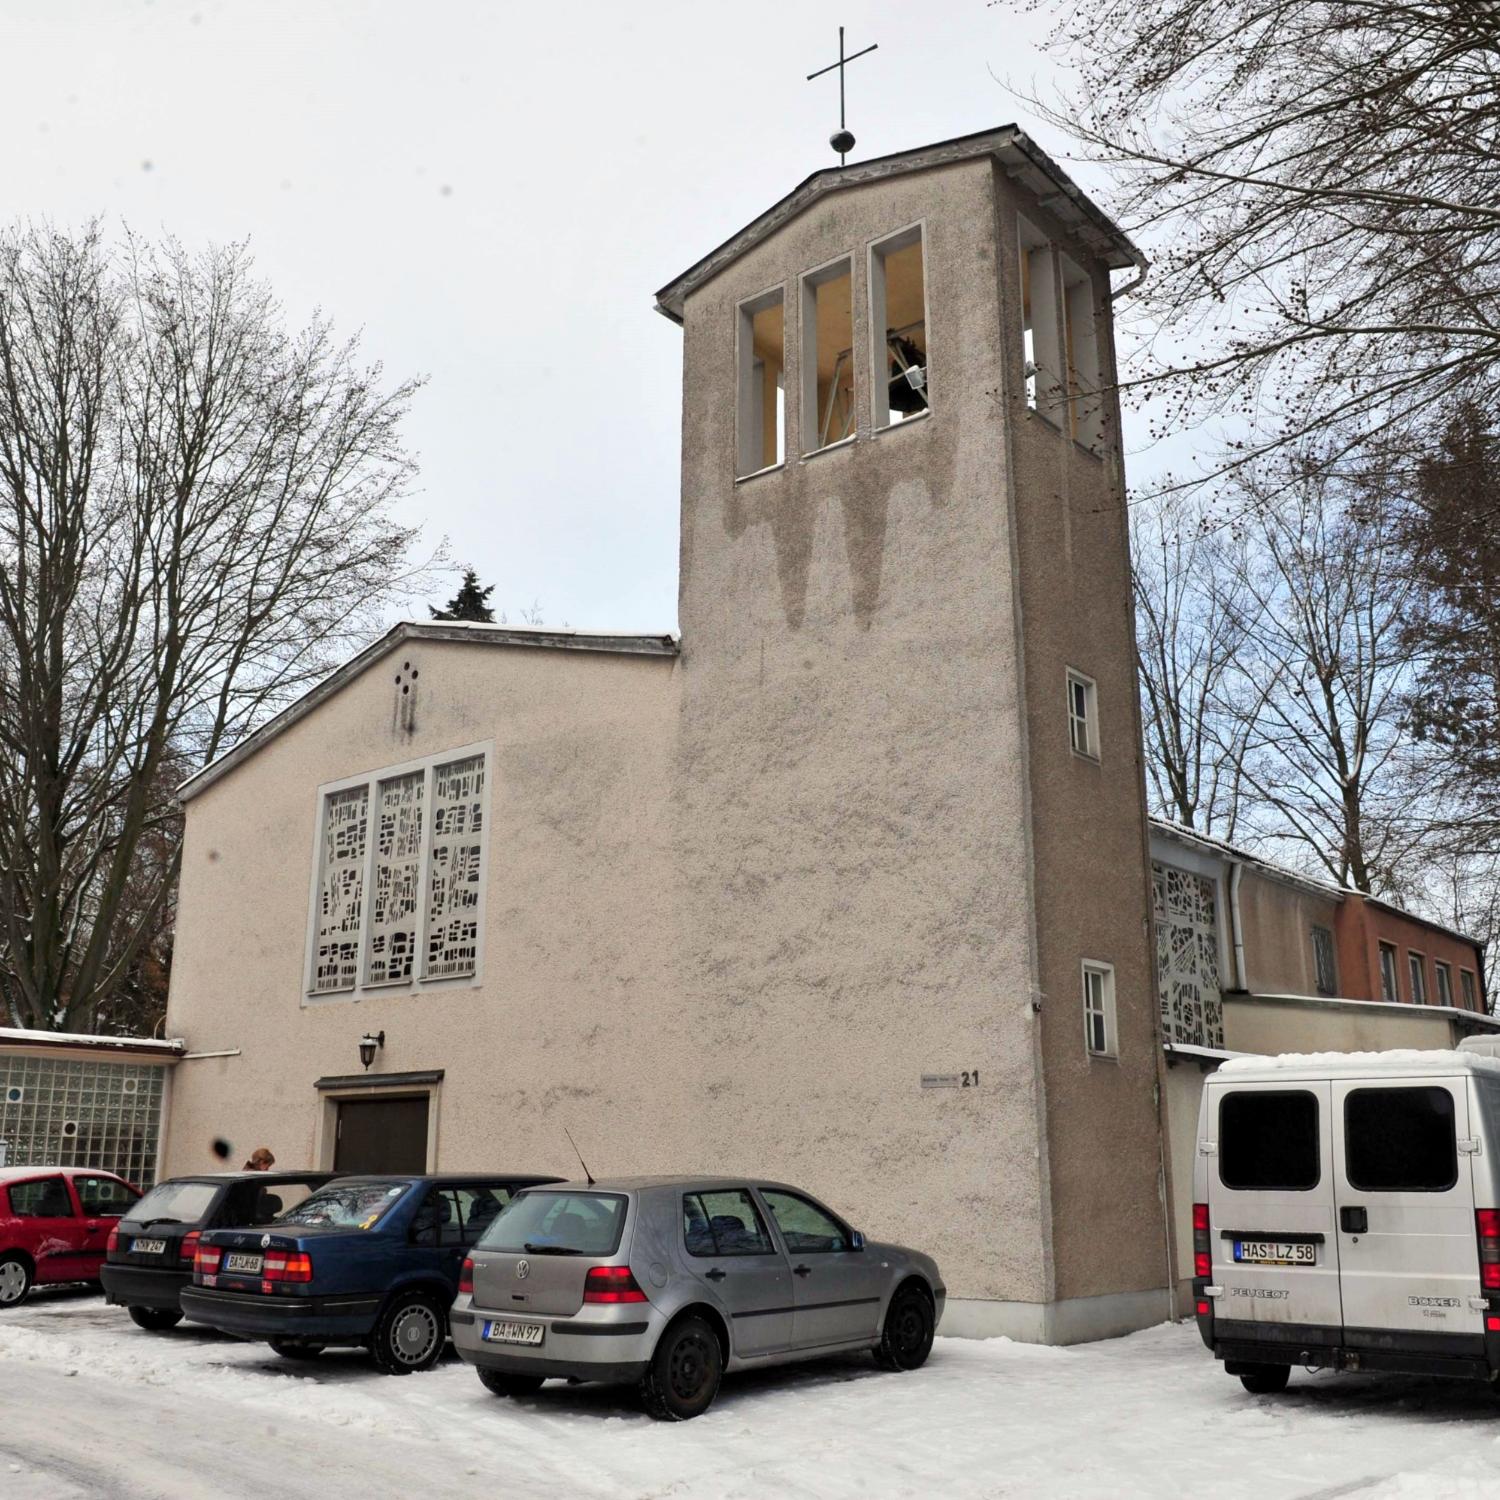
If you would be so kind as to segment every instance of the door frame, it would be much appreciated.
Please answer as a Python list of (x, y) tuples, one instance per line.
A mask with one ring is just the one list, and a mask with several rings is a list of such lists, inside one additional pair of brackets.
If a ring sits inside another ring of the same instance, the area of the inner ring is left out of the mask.
[(425, 1171), (436, 1172), (439, 1152), (439, 1127), (441, 1092), (444, 1069), (423, 1072), (372, 1076), (352, 1075), (318, 1079), (315, 1085), (321, 1100), (314, 1156), (316, 1170), (334, 1171), (340, 1102), (350, 1100), (370, 1101), (396, 1095), (403, 1097), (426, 1096), (428, 1110)]

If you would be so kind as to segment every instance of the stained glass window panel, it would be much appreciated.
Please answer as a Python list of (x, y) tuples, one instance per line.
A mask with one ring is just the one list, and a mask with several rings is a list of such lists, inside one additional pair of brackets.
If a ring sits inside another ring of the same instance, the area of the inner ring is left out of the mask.
[(366, 982), (374, 985), (412, 978), (418, 937), (426, 773), (421, 770), (378, 783), (373, 876), (369, 930), (369, 952)]
[(429, 881), (429, 904), (425, 979), (473, 976), (477, 968), (477, 940), (482, 877), (482, 842), (485, 776), (483, 755), (436, 766), (434, 776)]
[(354, 988), (358, 975), (364, 877), (367, 850), (369, 790), (363, 786), (331, 794), (325, 799), (322, 856), (317, 915), (318, 926), (312, 988), (315, 994)]

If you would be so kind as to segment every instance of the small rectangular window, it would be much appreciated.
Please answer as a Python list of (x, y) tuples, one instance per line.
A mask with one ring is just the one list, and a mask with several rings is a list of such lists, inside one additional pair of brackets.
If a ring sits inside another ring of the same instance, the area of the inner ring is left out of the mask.
[(783, 463), (785, 455), (784, 324), (784, 299), (780, 288), (739, 305), (737, 340), (737, 426), (738, 432), (737, 477), (742, 477)]
[(1397, 976), (1397, 953), (1394, 946), (1383, 942), (1379, 944), (1381, 996), (1384, 1001), (1393, 1003), (1399, 1000)]
[(713, 1257), (774, 1254), (774, 1247), (749, 1194), (743, 1190), (722, 1190), (718, 1191), (685, 1194), (683, 1199), (684, 1243), (689, 1254), (696, 1257)]
[(801, 360), (803, 394), (801, 408), (801, 445), (804, 453), (811, 453), (853, 436), (856, 428), (853, 341), (852, 261), (845, 259), (802, 277)]
[(874, 372), (875, 426), (881, 429), (929, 411), (929, 381), (922, 227), (914, 226), (872, 246), (870, 264), (871, 335), (875, 348)]
[(1335, 995), (1337, 985), (1333, 934), (1327, 927), (1315, 926), (1311, 929), (1316, 976), (1316, 983), (1319, 994)]
[(1408, 960), (1410, 987), (1410, 1001), (1415, 1004), (1426, 1004), (1427, 998), (1425, 967), (1425, 957), (1420, 952), (1408, 951)]
[(1099, 739), (1097, 721), (1097, 689), (1093, 680), (1069, 668), (1067, 675), (1067, 702), (1071, 748), (1078, 754), (1097, 759), (1099, 755)]
[(1478, 1007), (1476, 975), (1472, 972), (1463, 968), (1460, 972), (1461, 989), (1465, 1007), (1475, 1011)]
[(1364, 1088), (1352, 1090), (1345, 1100), (1346, 1174), (1351, 1186), (1360, 1191), (1445, 1192), (1458, 1181), (1454, 1100), (1447, 1088), (1421, 1086), (1390, 1088)]
[(1085, 961), (1082, 970), (1086, 1049), (1090, 1055), (1113, 1057), (1117, 1055), (1113, 969), (1108, 965)]
[(1312, 1091), (1241, 1091), (1224, 1094), (1219, 1111), (1219, 1157), (1221, 1182), (1232, 1190), (1276, 1190), (1307, 1191), (1316, 1187), (1321, 1177), (1318, 1102)]
[(1070, 436), (1092, 451), (1098, 451), (1102, 437), (1102, 401), (1097, 319), (1092, 278), (1064, 254), (1059, 256), (1062, 285), (1063, 330), (1063, 372), (1067, 403), (1067, 426)]
[(1451, 1008), (1454, 1002), (1451, 967), (1447, 962), (1436, 961), (1435, 967), (1437, 1004)]

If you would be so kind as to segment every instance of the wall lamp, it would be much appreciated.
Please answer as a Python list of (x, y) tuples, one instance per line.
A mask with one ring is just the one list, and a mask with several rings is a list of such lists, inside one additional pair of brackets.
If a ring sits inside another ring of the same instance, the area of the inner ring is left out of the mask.
[(365, 1033), (360, 1039), (358, 1045), (359, 1055), (365, 1069), (368, 1070), (372, 1064), (378, 1050), (382, 1050), (385, 1044), (385, 1034), (383, 1030), (378, 1033)]

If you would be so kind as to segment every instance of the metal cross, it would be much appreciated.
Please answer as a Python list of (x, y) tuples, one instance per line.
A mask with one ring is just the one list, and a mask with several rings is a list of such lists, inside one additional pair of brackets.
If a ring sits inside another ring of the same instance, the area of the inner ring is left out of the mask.
[(840, 103), (839, 130), (830, 140), (830, 145), (839, 153), (841, 166), (847, 153), (855, 145), (855, 139), (845, 126), (845, 82), (844, 69), (848, 63), (877, 49), (878, 44), (872, 44), (859, 52), (846, 57), (844, 50), (845, 27), (839, 26), (839, 60), (807, 76), (807, 81), (811, 81), (837, 68), (839, 73)]

